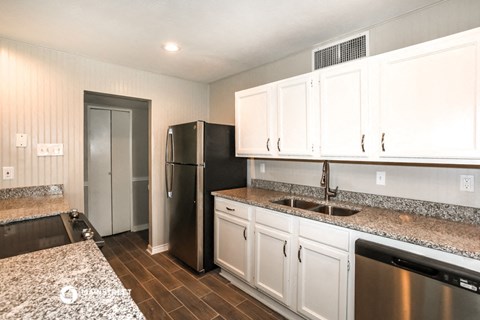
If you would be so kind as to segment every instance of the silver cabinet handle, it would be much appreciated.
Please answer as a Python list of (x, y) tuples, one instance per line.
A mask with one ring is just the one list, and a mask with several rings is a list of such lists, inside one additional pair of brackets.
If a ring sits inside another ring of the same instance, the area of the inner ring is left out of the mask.
[(281, 151), (280, 146), (280, 138), (278, 138), (277, 143), (277, 148), (279, 152)]
[(364, 139), (365, 141), (365, 134), (362, 134), (361, 143), (362, 152), (365, 152)]
[(382, 133), (381, 143), (382, 151), (385, 152), (385, 142), (384, 144), (385, 140), (385, 133)]
[(268, 138), (266, 144), (267, 151), (271, 151), (270, 150), (269, 146), (270, 138)]
[(301, 257), (301, 253), (302, 247), (300, 244), (298, 251), (298, 261), (301, 263), (302, 262)]
[(287, 257), (286, 250), (287, 241), (286, 240), (284, 241), (283, 252), (284, 256)]
[(236, 211), (234, 210), (236, 209), (227, 207), (225, 208), (229, 211)]
[(247, 239), (246, 233), (247, 229), (246, 227), (245, 227), (243, 232), (243, 236), (246, 241)]

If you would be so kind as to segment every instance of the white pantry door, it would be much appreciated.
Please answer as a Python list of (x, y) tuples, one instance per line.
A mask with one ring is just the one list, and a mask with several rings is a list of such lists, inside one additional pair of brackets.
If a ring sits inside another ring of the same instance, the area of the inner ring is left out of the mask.
[(131, 113), (127, 111), (89, 107), (88, 114), (88, 217), (101, 236), (105, 236), (131, 230), (132, 199), (131, 164)]

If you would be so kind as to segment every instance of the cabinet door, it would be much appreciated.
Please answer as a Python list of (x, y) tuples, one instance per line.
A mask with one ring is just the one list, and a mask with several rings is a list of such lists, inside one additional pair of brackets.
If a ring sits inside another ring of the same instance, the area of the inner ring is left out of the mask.
[(480, 52), (477, 40), (457, 37), (449, 40), (434, 41), (383, 56), (380, 62), (379, 80), (380, 94), (380, 130), (377, 139), (381, 157), (406, 158), (480, 158), (480, 136), (479, 132), (480, 110)]
[(292, 241), (292, 237), (290, 234), (266, 227), (257, 224), (255, 228), (255, 286), (260, 290), (288, 306), (291, 304), (291, 293), (289, 277), (290, 264), (291, 258), (289, 252)]
[(348, 253), (311, 241), (299, 238), (298, 269), (298, 285), (297, 308), (299, 313), (311, 319), (331, 320), (346, 319), (347, 311), (347, 288), (348, 266)]
[(271, 85), (264, 85), (235, 93), (235, 106), (236, 152), (237, 156), (248, 156), (257, 155), (268, 156), (274, 153), (274, 141), (272, 124), (273, 114), (272, 116), (273, 109), (272, 92)]
[(278, 137), (275, 146), (279, 155), (292, 156), (309, 156), (314, 153), (313, 136), (313, 123), (314, 119), (312, 98), (313, 76), (308, 74), (278, 82), (277, 87), (277, 129)]
[(320, 130), (321, 152), (322, 156), (329, 157), (366, 157), (369, 147), (367, 144), (368, 111), (367, 106), (368, 101), (367, 94), (367, 60), (361, 60), (342, 65), (331, 67), (321, 71), (320, 76), (320, 116), (321, 126)]
[(252, 281), (251, 265), (252, 247), (253, 240), (251, 237), (249, 222), (245, 220), (236, 218), (215, 210), (215, 217), (214, 257), (215, 263), (233, 274), (238, 276), (248, 282)]

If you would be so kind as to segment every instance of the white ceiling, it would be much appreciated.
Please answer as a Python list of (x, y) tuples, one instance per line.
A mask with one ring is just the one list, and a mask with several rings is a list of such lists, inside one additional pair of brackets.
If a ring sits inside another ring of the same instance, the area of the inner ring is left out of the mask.
[[(0, 36), (138, 69), (208, 83), (281, 58), (346, 33), (361, 29), (439, 1), (435, 0), (40, 0), (0, 0)], [(182, 48), (180, 52), (173, 54), (162, 51), (162, 45), (168, 41), (177, 41)]]

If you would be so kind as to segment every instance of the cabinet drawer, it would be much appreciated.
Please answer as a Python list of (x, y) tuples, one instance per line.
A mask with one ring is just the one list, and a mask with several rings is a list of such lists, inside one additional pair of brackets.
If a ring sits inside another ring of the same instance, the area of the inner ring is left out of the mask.
[(349, 233), (347, 230), (343, 230), (337, 227), (332, 226), (322, 223), (304, 219), (300, 219), (299, 230), (299, 236), (308, 239), (331, 246), (345, 251), (349, 251)]
[(238, 202), (215, 197), (215, 210), (216, 210), (238, 217), (247, 220), (251, 220), (251, 211), (249, 206)]
[(273, 228), (290, 233), (292, 233), (293, 223), (294, 216), (292, 216), (269, 210), (260, 208), (256, 208), (255, 217), (255, 223), (260, 224)]

